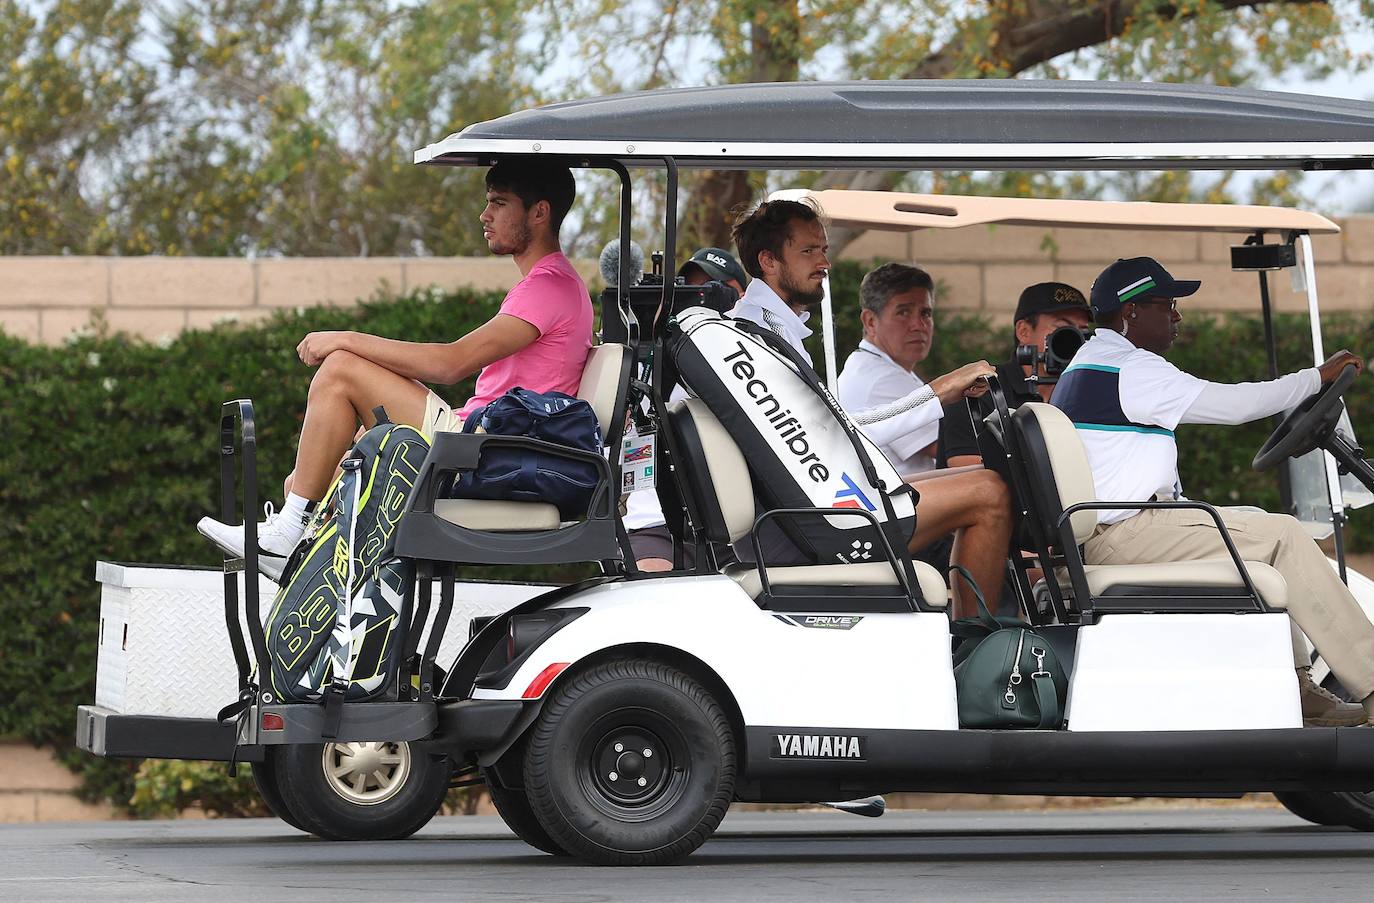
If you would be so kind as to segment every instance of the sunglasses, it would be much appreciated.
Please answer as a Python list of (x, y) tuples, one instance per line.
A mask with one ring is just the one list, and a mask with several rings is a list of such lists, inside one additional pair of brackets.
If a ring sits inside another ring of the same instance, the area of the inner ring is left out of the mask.
[(1139, 305), (1162, 306), (1167, 306), (1168, 310), (1172, 312), (1177, 310), (1177, 300), (1164, 298), (1152, 298), (1130, 302)]

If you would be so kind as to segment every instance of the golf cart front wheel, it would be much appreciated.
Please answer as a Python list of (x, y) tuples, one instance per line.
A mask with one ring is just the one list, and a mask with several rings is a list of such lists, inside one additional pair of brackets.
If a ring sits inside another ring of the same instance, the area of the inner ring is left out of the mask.
[(533, 728), (525, 758), (525, 790), (534, 813), (553, 841), (567, 852), (592, 863), (610, 865), (663, 865), (679, 860), (698, 848), (716, 829), (735, 793), (735, 746), (729, 721), (720, 705), (700, 684), (676, 668), (646, 660), (621, 660), (595, 666), (555, 689)]
[(452, 766), (447, 758), (429, 756), (406, 743), (381, 741), (358, 743), (296, 744), (268, 748), (282, 801), (302, 829), (328, 840), (389, 840), (406, 838), (428, 823), (444, 802)]
[(1294, 815), (1319, 825), (1348, 827), (1363, 831), (1374, 831), (1374, 792), (1302, 791), (1283, 791), (1274, 794), (1278, 801)]

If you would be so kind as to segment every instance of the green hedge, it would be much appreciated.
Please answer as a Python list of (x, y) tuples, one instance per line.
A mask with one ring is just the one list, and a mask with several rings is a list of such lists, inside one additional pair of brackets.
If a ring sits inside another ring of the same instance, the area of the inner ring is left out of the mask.
[[(49, 349), (0, 335), (0, 398), (4, 399), (5, 442), (0, 447), (0, 610), (6, 632), (0, 651), (0, 732), (57, 748), (69, 763), (86, 773), (88, 793), (124, 803), (133, 791), (133, 766), (95, 760), (71, 748), (75, 705), (93, 701), (99, 595), (93, 572), (96, 559), (214, 566), (219, 558), (193, 529), (197, 518), (217, 510), (217, 419), (221, 401), (242, 396), (253, 397), (259, 420), (259, 466), (268, 498), (279, 494), (279, 480), (291, 467), (311, 371), (296, 360), (294, 350), (302, 335), (310, 330), (352, 328), (410, 340), (434, 340), (457, 336), (489, 318), (500, 298), (496, 294), (418, 294), (409, 298), (373, 301), (350, 311), (322, 308), (279, 314), (267, 324), (189, 332), (164, 346), (98, 333)], [(1183, 483), (1196, 497), (1274, 505), (1278, 496), (1272, 476), (1253, 473), (1247, 463), (1267, 431), (1258, 425), (1235, 429), (1188, 427), (1181, 431)], [(1265, 373), (1258, 319), (1234, 317), (1216, 321), (1190, 319), (1173, 357), (1179, 365), (1209, 378), (1235, 381)], [(941, 317), (928, 373), (937, 374), (978, 355), (997, 360), (1008, 352), (1009, 325), (968, 317)], [(1333, 317), (1325, 324), (1329, 347), (1370, 348), (1371, 318)], [(1305, 320), (1287, 317), (1279, 320), (1285, 368), (1304, 364)], [(1371, 435), (1366, 395), (1372, 382), (1358, 381), (1351, 401), (1358, 428)], [(860, 268), (847, 264), (835, 273), (837, 296), (853, 298)], [(857, 340), (857, 316), (839, 324), (841, 359)], [(1374, 548), (1374, 531), (1356, 515), (1355, 548)], [(575, 573), (525, 571), (521, 576), (559, 579)], [(452, 398), (466, 397), (466, 387), (453, 387)]]

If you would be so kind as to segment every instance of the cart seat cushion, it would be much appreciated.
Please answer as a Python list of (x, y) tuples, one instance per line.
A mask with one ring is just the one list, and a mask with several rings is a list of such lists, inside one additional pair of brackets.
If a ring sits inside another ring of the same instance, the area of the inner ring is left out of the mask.
[(623, 344), (610, 343), (592, 347), (589, 351), (583, 371), (577, 397), (588, 402), (594, 411), (603, 436), (609, 435), (613, 411), (619, 390), (623, 363), (627, 348)]
[(462, 499), (437, 499), (434, 504), (435, 514), (444, 520), (467, 529), (495, 532), (509, 532), (559, 529), (560, 523), (558, 507), (549, 503), (494, 500)]
[[(1097, 501), (1092, 471), (1081, 439), (1075, 426), (1063, 412), (1049, 404), (1029, 403), (1020, 406), (1014, 414), (1036, 484), (1032, 488), (1035, 493), (1049, 492), (1051, 497), (1042, 500), (1050, 521), (1044, 525), (1051, 535), (1057, 535), (1057, 519), (1066, 508), (1076, 504)], [(1098, 513), (1092, 509), (1074, 513), (1070, 518), (1077, 543), (1083, 543), (1091, 536), (1098, 523)], [(1038, 472), (1045, 467), (1049, 472)]]
[[(770, 584), (778, 586), (867, 586), (896, 587), (898, 581), (891, 565), (885, 562), (872, 563), (778, 567), (767, 568)], [(948, 603), (948, 590), (944, 581), (934, 567), (921, 561), (912, 561), (921, 593), (927, 605), (943, 609)], [(755, 567), (732, 563), (723, 571), (738, 583), (751, 598), (756, 598), (762, 593), (762, 581)]]
[(750, 533), (756, 516), (752, 481), (744, 457), (735, 441), (701, 399), (689, 398), (672, 403), (668, 411), (682, 446), (683, 469), (704, 509), (701, 513), (704, 531), (711, 541), (721, 543), (734, 543)]
[[(1090, 592), (1095, 596), (1108, 594), (1113, 587), (1128, 586), (1141, 586), (1155, 588), (1185, 588), (1189, 587), (1228, 588), (1243, 592), (1243, 587), (1233, 561), (1229, 557), (1191, 561), (1128, 565), (1087, 565), (1085, 571)], [(1273, 567), (1260, 562), (1246, 561), (1245, 565), (1253, 583), (1266, 605), (1273, 609), (1287, 609), (1287, 582)], [(1067, 574), (1061, 574), (1060, 581), (1065, 593), (1070, 591)]]

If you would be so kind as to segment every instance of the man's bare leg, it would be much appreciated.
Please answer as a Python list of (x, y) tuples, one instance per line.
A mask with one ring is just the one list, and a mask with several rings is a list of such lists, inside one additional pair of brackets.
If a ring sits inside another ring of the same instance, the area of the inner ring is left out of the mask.
[[(916, 511), (917, 528), (909, 544), (912, 551), (922, 548), (951, 532), (955, 535), (951, 561), (968, 569), (985, 596), (995, 598), (1000, 591), (1005, 571), (1005, 563), (1013, 522), (1009, 491), (999, 475), (992, 471), (980, 470), (920, 482), (918, 489), (920, 496)], [(954, 617), (977, 616), (977, 600), (959, 578), (951, 577), (950, 582), (954, 592)]]
[(311, 382), (295, 466), (288, 490), (314, 502), (322, 499), (340, 460), (352, 443), (359, 421), (366, 428), (376, 424), (372, 409), (381, 405), (394, 422), (420, 426), (424, 416), (428, 390), (423, 385), (346, 351), (334, 351), (323, 361)]

